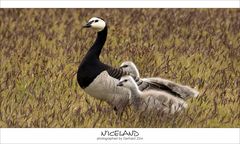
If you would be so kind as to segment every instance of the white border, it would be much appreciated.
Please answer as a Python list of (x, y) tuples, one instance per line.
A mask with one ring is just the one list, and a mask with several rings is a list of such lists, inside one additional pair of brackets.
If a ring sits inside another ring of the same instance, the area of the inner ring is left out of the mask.
[(8, 8), (238, 8), (240, 7), (239, 2), (239, 0), (145, 0), (147, 1), (141, 0), (137, 0), (139, 1), (133, 0), (77, 0), (58, 0), (60, 1), (52, 0), (1, 0), (1, 7)]
[[(133, 142), (141, 144), (145, 143), (174, 144), (180, 143), (189, 144), (240, 144), (240, 129), (236, 128), (232, 129), (201, 129), (197, 128), (191, 129), (145, 129), (80, 129), (33, 129), (0, 129), (0, 144), (16, 144), (23, 143), (27, 144), (40, 143), (46, 144), (47, 143), (57, 143), (61, 144), (66, 143), (83, 143), (87, 144), (92, 143), (133, 143)], [(122, 1), (116, 0), (103, 0), (105, 1), (97, 0), (82, 0), (84, 1), (69, 0), (65, 1), (61, 0), (57, 1), (53, 0), (23, 0), (25, 1), (17, 0), (0, 0), (0, 7), (3, 8), (120, 8), (118, 7), (125, 8), (240, 8), (240, 0), (183, 0), (185, 1), (177, 0), (156, 1), (150, 0), (145, 1), (127, 0), (129, 1), (123, 0)], [(127, 130), (137, 130), (142, 138), (144, 140), (138, 141), (100, 141), (96, 138), (100, 136), (101, 131), (105, 130), (110, 130), (108, 131), (118, 130), (122, 131)]]
[[(62, 144), (77, 144), (88, 144), (99, 143), (97, 144), (105, 143), (109, 144), (110, 143), (137, 143), (142, 144), (149, 143), (156, 144), (154, 143), (163, 144), (175, 144), (179, 143), (184, 144), (239, 144), (240, 128), (216, 128), (212, 129), (204, 128), (162, 128), (158, 129), (148, 128), (142, 129), (138, 128), (134, 129), (130, 128), (118, 128), (120, 129), (112, 128), (107, 129), (105, 128), (98, 128), (100, 129), (92, 128), (72, 128), (68, 129), (60, 128), (49, 129), (51, 128), (41, 129), (33, 128), (29, 129), (23, 128), (13, 129), (10, 128), (6, 129), (1, 129), (1, 140), (2, 144), (31, 144), (35, 143), (42, 144), (51, 144), (55, 143)], [(143, 140), (97, 140), (98, 137), (102, 137), (100, 133), (106, 130), (111, 131), (117, 130), (122, 132), (127, 131), (131, 131), (133, 130), (139, 133), (138, 137), (142, 137)]]

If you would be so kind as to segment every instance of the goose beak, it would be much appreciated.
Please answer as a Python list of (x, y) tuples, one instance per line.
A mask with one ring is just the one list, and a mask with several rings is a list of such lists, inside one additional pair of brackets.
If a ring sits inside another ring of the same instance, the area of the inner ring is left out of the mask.
[(88, 22), (85, 26), (84, 24), (83, 28), (90, 28), (92, 23), (94, 22), (92, 21)]
[(124, 85), (120, 82), (116, 85), (118, 86), (122, 86)]
[(82, 27), (84, 28), (90, 28), (91, 26), (91, 24), (87, 23), (87, 24)]

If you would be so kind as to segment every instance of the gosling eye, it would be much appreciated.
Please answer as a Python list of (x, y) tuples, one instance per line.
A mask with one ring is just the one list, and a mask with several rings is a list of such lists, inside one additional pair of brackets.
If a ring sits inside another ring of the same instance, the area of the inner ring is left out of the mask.
[(96, 20), (93, 22), (98, 22), (100, 20)]

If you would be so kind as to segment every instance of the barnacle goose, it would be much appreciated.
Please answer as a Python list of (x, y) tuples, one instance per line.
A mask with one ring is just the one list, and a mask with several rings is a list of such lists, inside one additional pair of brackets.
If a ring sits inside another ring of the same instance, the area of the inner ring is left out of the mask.
[(121, 69), (117, 69), (105, 64), (100, 61), (99, 56), (106, 40), (107, 36), (107, 30), (108, 30), (106, 22), (101, 18), (97, 17), (92, 17), (84, 27), (85, 28), (92, 28), (98, 31), (97, 33), (97, 37), (94, 43), (87, 53), (84, 57), (80, 65), (79, 66), (77, 74), (77, 79), (78, 83), (83, 90), (90, 95), (98, 99), (103, 100), (112, 105), (117, 112), (121, 113), (128, 103), (129, 98), (130, 94), (128, 90), (125, 88), (116, 86), (121, 76), (128, 74)]
[[(197, 97), (199, 93), (199, 92), (194, 89), (189, 87), (190, 86), (186, 86), (179, 84), (178, 84), (172, 81), (164, 79), (158, 77), (155, 77), (151, 78), (146, 78), (140, 79), (143, 81), (151, 84), (157, 86), (159, 86), (159, 90), (162, 90), (176, 96), (181, 98), (185, 100), (186, 100), (192, 97)], [(135, 64), (131, 61), (124, 61), (120, 66), (120, 70), (121, 68), (124, 72), (128, 72), (132, 74), (137, 77), (141, 77), (140, 76), (139, 72)]]
[(137, 84), (131, 76), (123, 76), (120, 80), (120, 82), (116, 86), (128, 88), (131, 92), (130, 103), (134, 106), (135, 110), (136, 110), (142, 113), (142, 112), (147, 113), (156, 112), (160, 112), (166, 114), (173, 114), (187, 108), (187, 105), (184, 100), (171, 95), (172, 94), (167, 93), (163, 91), (151, 90), (141, 92), (138, 88)]

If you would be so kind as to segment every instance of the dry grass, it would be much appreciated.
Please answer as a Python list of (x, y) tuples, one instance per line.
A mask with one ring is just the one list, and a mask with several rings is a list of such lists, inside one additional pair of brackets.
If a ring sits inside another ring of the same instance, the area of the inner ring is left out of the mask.
[[(240, 127), (240, 52), (240, 10), (236, 9), (0, 9), (0, 56), (1, 60), (0, 71), (0, 109), (0, 127)], [(189, 108), (180, 115), (170, 118), (162, 119), (158, 117), (138, 117), (128, 108), (121, 119), (117, 117), (112, 109), (105, 103), (95, 99), (85, 93), (78, 85), (76, 79), (76, 71), (81, 60), (95, 39), (96, 33), (92, 30), (87, 30), (80, 28), (91, 16), (100, 16), (107, 20), (109, 27), (108, 38), (101, 55), (102, 62), (118, 67), (125, 60), (131, 60), (135, 62), (140, 70), (142, 76), (158, 76), (195, 87), (201, 92), (199, 98), (188, 100)]]

